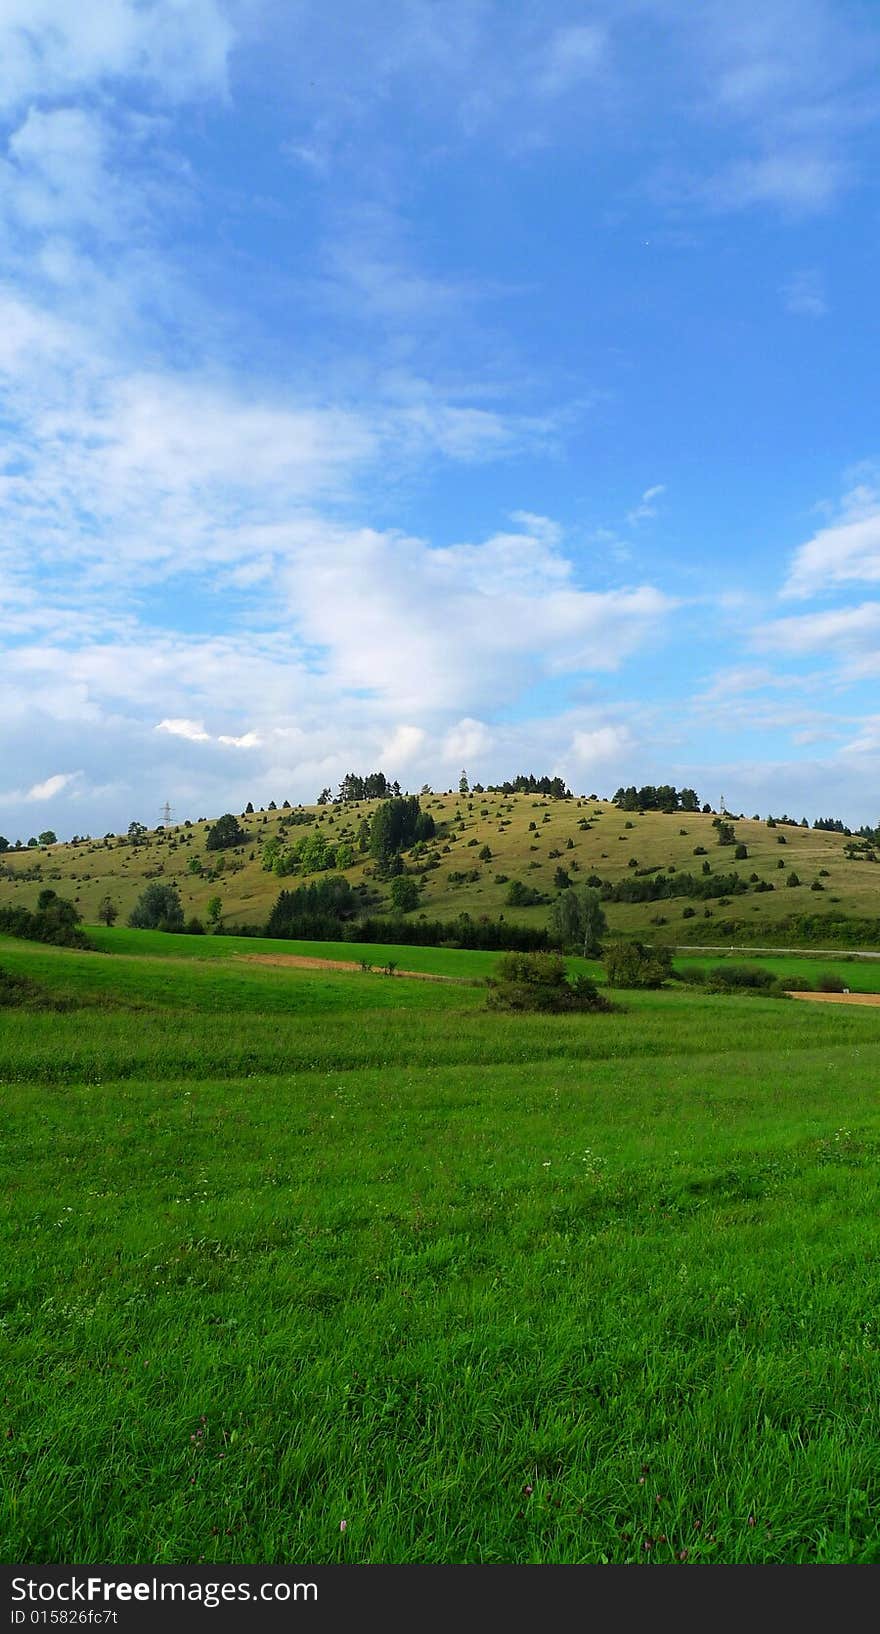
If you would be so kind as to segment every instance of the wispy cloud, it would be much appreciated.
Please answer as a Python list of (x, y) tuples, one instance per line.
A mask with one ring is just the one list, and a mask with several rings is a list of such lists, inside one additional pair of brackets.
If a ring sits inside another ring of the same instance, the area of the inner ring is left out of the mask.
[(644, 491), (638, 504), (626, 514), (626, 521), (631, 526), (637, 526), (640, 522), (657, 517), (657, 501), (666, 491), (666, 484), (655, 484)]
[(844, 497), (835, 521), (818, 531), (795, 552), (784, 591), (785, 596), (804, 598), (854, 584), (880, 583), (880, 491), (874, 471), (869, 467), (866, 474)]
[(825, 316), (829, 309), (822, 276), (816, 269), (805, 269), (796, 273), (783, 287), (781, 291), (787, 310), (795, 316), (811, 318), (819, 318)]

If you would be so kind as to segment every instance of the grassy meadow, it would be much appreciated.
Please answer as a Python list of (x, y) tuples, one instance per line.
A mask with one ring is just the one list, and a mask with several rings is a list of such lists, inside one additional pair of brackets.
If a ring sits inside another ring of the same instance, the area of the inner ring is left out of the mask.
[[(556, 893), (556, 868), (565, 867), (575, 885), (594, 875), (615, 883), (631, 873), (631, 864), (699, 873), (705, 860), (717, 874), (735, 870), (774, 889), (704, 904), (683, 898), (647, 903), (609, 903), (607, 913), (611, 931), (695, 946), (729, 940), (717, 928), (732, 916), (745, 926), (737, 941), (766, 941), (777, 923), (793, 913), (880, 918), (880, 863), (846, 857), (842, 834), (746, 819), (735, 821), (736, 838), (748, 847), (748, 860), (735, 861), (732, 847), (720, 847), (711, 813), (623, 813), (608, 801), (583, 798), (561, 801), (538, 795), (430, 794), (421, 799), (438, 824), (438, 865), (424, 874), (419, 910), (429, 918), (452, 919), (463, 911), (543, 926)], [(261, 867), (261, 851), (288, 813), (267, 808), (241, 818), (249, 843), (221, 853), (206, 850), (207, 821), (150, 830), (144, 844), (132, 847), (125, 836), (113, 835), (0, 855), (0, 906), (35, 907), (40, 890), (48, 885), (75, 902), (87, 923), (96, 923), (100, 901), (109, 894), (124, 923), (142, 890), (154, 878), (177, 885), (186, 915), (206, 917), (210, 900), (220, 895), (224, 924), (263, 925), (280, 890), (304, 883), (302, 874), (281, 878)], [(292, 842), (310, 831), (305, 818), (331, 842), (354, 841), (359, 823), (375, 809), (376, 801), (340, 807), (297, 808), (304, 825), (289, 830)], [(353, 885), (369, 885), (379, 914), (390, 912), (387, 885), (374, 877), (369, 859), (362, 858), (343, 872)], [(507, 907), (506, 896), (511, 879), (540, 890), (546, 901), (533, 907)], [(785, 881), (792, 871), (802, 883), (789, 889)], [(479, 857), (487, 845), (492, 858)]]
[[(95, 954), (0, 941), (0, 968), (35, 984), (31, 1003), (1, 1010), (0, 1558), (25, 1562), (880, 1562), (880, 1268), (876, 1248), (880, 1010), (711, 994), (683, 988), (617, 995), (617, 1012), (556, 1018), (490, 1014), (481, 983), (495, 956), (446, 950), (338, 948), (338, 955), (456, 978), (446, 982), (260, 963), (263, 951), (335, 957), (334, 946), (170, 937), (113, 930)], [(853, 987), (876, 987), (876, 968), (847, 964)]]

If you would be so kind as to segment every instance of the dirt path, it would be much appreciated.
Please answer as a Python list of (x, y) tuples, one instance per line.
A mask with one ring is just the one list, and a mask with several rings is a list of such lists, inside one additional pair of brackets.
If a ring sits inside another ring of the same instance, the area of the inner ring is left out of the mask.
[(880, 993), (830, 993), (807, 991), (794, 991), (787, 995), (798, 1000), (804, 1000), (818, 1002), (880, 1006)]
[[(310, 969), (326, 969), (352, 972), (361, 970), (360, 962), (336, 960), (307, 956), (291, 955), (237, 954), (236, 958), (261, 965)], [(435, 973), (396, 969), (392, 974), (396, 977), (401, 977), (437, 982), (459, 984), (468, 983), (469, 978), (458, 978)], [(382, 965), (374, 965), (373, 970), (377, 973), (384, 973)]]

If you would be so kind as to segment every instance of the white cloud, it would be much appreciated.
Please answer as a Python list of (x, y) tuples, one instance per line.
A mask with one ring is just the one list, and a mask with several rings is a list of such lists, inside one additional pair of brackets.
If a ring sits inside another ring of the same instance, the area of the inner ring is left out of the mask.
[(396, 727), (382, 747), (380, 757), (383, 764), (387, 763), (406, 771), (410, 765), (417, 761), (426, 744), (427, 735), (424, 729), (418, 726), (409, 724), (401, 724)]
[(817, 655), (832, 656), (843, 662), (843, 675), (850, 680), (880, 674), (880, 601), (863, 603), (859, 606), (777, 620), (765, 625), (755, 632), (754, 642), (759, 648), (795, 658)]
[(818, 318), (826, 315), (829, 310), (821, 274), (815, 269), (806, 269), (796, 273), (793, 277), (783, 288), (782, 293), (787, 310), (794, 315), (812, 318)]
[(42, 782), (34, 785), (28, 790), (24, 798), (30, 802), (39, 802), (50, 801), (79, 777), (81, 773), (61, 773), (53, 775)]
[(190, 720), (185, 718), (164, 719), (157, 724), (156, 729), (192, 742), (208, 742), (212, 741), (209, 733), (205, 731), (203, 722)]
[(225, 91), (227, 60), (233, 41), (233, 30), (216, 0), (88, 0), (88, 5), (72, 6), (68, 0), (4, 0), (0, 12), (0, 109), (14, 111), (40, 98), (60, 99), (86, 87), (109, 86), (127, 77), (147, 83), (153, 93), (168, 101)]
[(608, 42), (605, 30), (593, 23), (584, 23), (557, 29), (551, 36), (544, 47), (536, 86), (541, 95), (551, 97), (566, 93), (581, 86), (585, 79), (592, 79), (605, 64)]
[(657, 514), (657, 507), (655, 501), (661, 497), (666, 491), (666, 484), (655, 484), (644, 491), (639, 504), (627, 513), (626, 520), (630, 526), (636, 526), (642, 521), (654, 518)]
[(311, 529), (298, 547), (293, 531), (281, 576), (303, 640), (324, 652), (326, 672), (342, 688), (369, 691), (410, 714), (491, 706), (523, 691), (537, 676), (583, 671), (614, 671), (630, 653), (652, 640), (676, 604), (652, 585), (600, 592), (577, 586), (573, 565), (540, 527), (492, 536), (482, 543), (432, 549), (425, 541), (367, 530)]
[(796, 149), (778, 151), (759, 157), (736, 160), (712, 179), (705, 187), (706, 202), (714, 209), (734, 210), (763, 205), (777, 206), (790, 215), (797, 216), (824, 211), (830, 206), (846, 179), (846, 168), (840, 159), (820, 151)]
[(635, 746), (632, 733), (628, 725), (604, 725), (591, 730), (579, 730), (574, 733), (571, 746), (572, 754), (579, 769), (598, 773), (612, 765), (621, 763), (634, 752)]
[(861, 483), (845, 496), (839, 519), (830, 526), (821, 529), (795, 552), (784, 594), (791, 597), (807, 597), (851, 583), (880, 583), (880, 487), (870, 481)]
[(450, 728), (443, 739), (441, 753), (444, 763), (472, 762), (489, 753), (492, 747), (492, 733), (486, 723), (466, 716)]

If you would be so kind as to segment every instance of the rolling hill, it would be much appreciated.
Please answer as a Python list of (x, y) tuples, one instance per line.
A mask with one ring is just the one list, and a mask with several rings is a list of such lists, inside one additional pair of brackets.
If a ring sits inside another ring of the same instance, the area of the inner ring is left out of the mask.
[[(840, 833), (745, 818), (734, 818), (735, 844), (720, 844), (717, 815), (703, 812), (622, 811), (607, 799), (488, 793), (422, 795), (422, 806), (436, 820), (437, 834), (420, 856), (403, 859), (420, 881), (420, 900), (414, 915), (451, 921), (463, 912), (543, 926), (565, 870), (572, 884), (601, 881), (606, 888), (606, 911), (611, 931), (681, 944), (786, 942), (829, 946), (880, 946), (880, 859), (868, 844), (852, 856), (853, 840)], [(281, 837), (288, 845), (309, 832), (355, 848), (356, 862), (338, 871), (369, 892), (373, 913), (391, 915), (388, 881), (377, 879), (372, 861), (357, 850), (358, 828), (379, 802), (355, 801), (348, 804), (259, 810), (241, 816), (247, 843), (219, 851), (207, 849), (208, 820), (148, 830), (138, 845), (122, 835), (78, 839), (41, 848), (6, 852), (0, 859), (0, 906), (33, 907), (46, 885), (75, 901), (86, 923), (96, 923), (100, 901), (109, 895), (124, 922), (141, 891), (152, 879), (177, 885), (187, 915), (206, 919), (210, 899), (221, 897), (223, 925), (263, 925), (280, 890), (302, 884), (302, 872), (281, 878), (261, 865), (266, 842)], [(543, 898), (531, 907), (510, 904), (510, 886), (516, 880)], [(739, 875), (739, 885), (722, 895), (718, 876)], [(646, 892), (651, 900), (614, 900)], [(792, 921), (816, 920), (811, 930)]]

